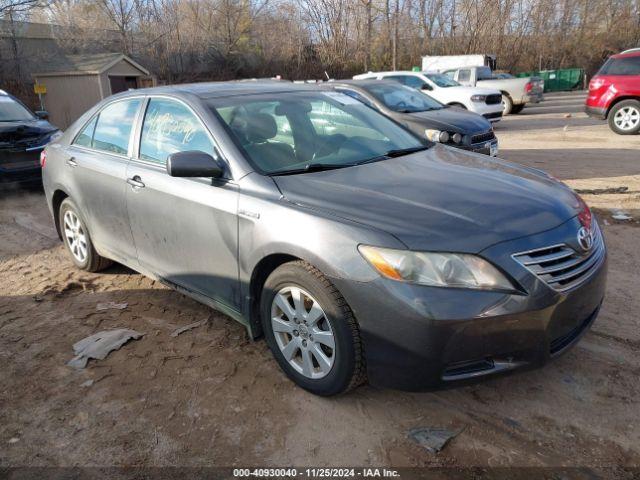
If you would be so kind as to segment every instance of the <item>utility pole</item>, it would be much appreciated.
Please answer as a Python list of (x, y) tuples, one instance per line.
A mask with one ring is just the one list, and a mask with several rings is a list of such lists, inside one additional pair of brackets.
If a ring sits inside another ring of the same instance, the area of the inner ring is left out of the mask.
[(392, 69), (397, 71), (398, 36), (400, 34), (398, 33), (399, 5), (400, 0), (395, 0), (394, 16), (393, 23), (392, 49)]

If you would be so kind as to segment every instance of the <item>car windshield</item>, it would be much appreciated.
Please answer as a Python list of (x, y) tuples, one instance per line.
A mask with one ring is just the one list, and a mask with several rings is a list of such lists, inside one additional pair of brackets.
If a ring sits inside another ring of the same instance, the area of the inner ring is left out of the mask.
[(21, 121), (33, 120), (34, 117), (29, 110), (9, 96), (0, 95), (0, 122)]
[(439, 109), (443, 108), (443, 105), (429, 96), (413, 88), (401, 85), (390, 85), (381, 84), (363, 87), (373, 96), (391, 110), (402, 113), (413, 113)]
[(239, 96), (209, 100), (209, 106), (222, 120), (237, 145), (241, 148), (252, 165), (260, 172), (267, 175), (297, 173), (346, 167), (389, 158), (427, 148), (431, 145), (415, 136), (386, 117), (353, 98), (340, 92), (302, 91)]
[(450, 87), (461, 86), (461, 84), (450, 78), (447, 75), (438, 73), (426, 73), (425, 76), (439, 87), (446, 88)]

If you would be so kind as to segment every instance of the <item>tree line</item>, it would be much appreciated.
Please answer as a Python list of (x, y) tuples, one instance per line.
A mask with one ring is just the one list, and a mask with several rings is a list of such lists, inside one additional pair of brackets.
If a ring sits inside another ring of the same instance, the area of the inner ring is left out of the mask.
[(99, 51), (107, 43), (138, 60), (152, 71), (162, 83), (281, 76), (288, 79), (343, 78), (368, 70), (407, 69), (421, 65), (421, 55), (497, 53), (498, 69), (511, 72), (580, 67), (592, 74), (609, 54), (640, 45), (640, 0), (67, 0), (0, 0), (0, 17), (61, 25), (57, 40), (67, 53)]

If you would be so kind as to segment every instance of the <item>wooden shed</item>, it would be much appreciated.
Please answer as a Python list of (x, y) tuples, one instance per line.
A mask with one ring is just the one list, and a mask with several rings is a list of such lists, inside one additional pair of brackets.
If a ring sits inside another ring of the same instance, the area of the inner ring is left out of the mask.
[(49, 114), (51, 123), (64, 130), (91, 107), (104, 98), (116, 93), (130, 89), (153, 86), (155, 82), (149, 71), (122, 53), (102, 53), (96, 54), (68, 55), (52, 58), (50, 62), (43, 65), (41, 71), (32, 75), (36, 83), (47, 89), (44, 98), (45, 107)]

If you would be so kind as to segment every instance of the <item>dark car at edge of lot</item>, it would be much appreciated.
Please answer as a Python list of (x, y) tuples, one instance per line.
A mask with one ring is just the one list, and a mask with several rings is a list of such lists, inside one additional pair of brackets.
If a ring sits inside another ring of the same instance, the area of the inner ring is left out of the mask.
[(585, 111), (589, 116), (608, 121), (609, 126), (616, 134), (627, 135), (640, 133), (640, 49), (632, 49), (610, 57), (590, 81), (588, 95), (585, 105)]
[(298, 385), (316, 394), (331, 395), (347, 391), (368, 380), (372, 385), (417, 390), (461, 383), (509, 371), (537, 367), (567, 351), (589, 329), (597, 315), (605, 292), (607, 255), (603, 236), (587, 205), (570, 188), (541, 171), (421, 139), (382, 114), (344, 94), (308, 85), (258, 81), (179, 85), (132, 91), (112, 96), (92, 108), (45, 150), (47, 161), (43, 169), (44, 192), (56, 226), (75, 266), (97, 272), (116, 260), (227, 314), (245, 325), (251, 338), (264, 336), (280, 367)]
[(463, 109), (442, 104), (425, 93), (390, 80), (342, 80), (328, 83), (332, 88), (364, 103), (394, 120), (420, 137), (454, 147), (494, 156), (498, 154), (498, 142), (490, 122), (481, 115)]
[(34, 114), (18, 99), (4, 91), (0, 90), (0, 184), (31, 184), (38, 185), (41, 181), (41, 174), (40, 155), (46, 144), (57, 136), (59, 131), (46, 120), (47, 115), (44, 111)]

